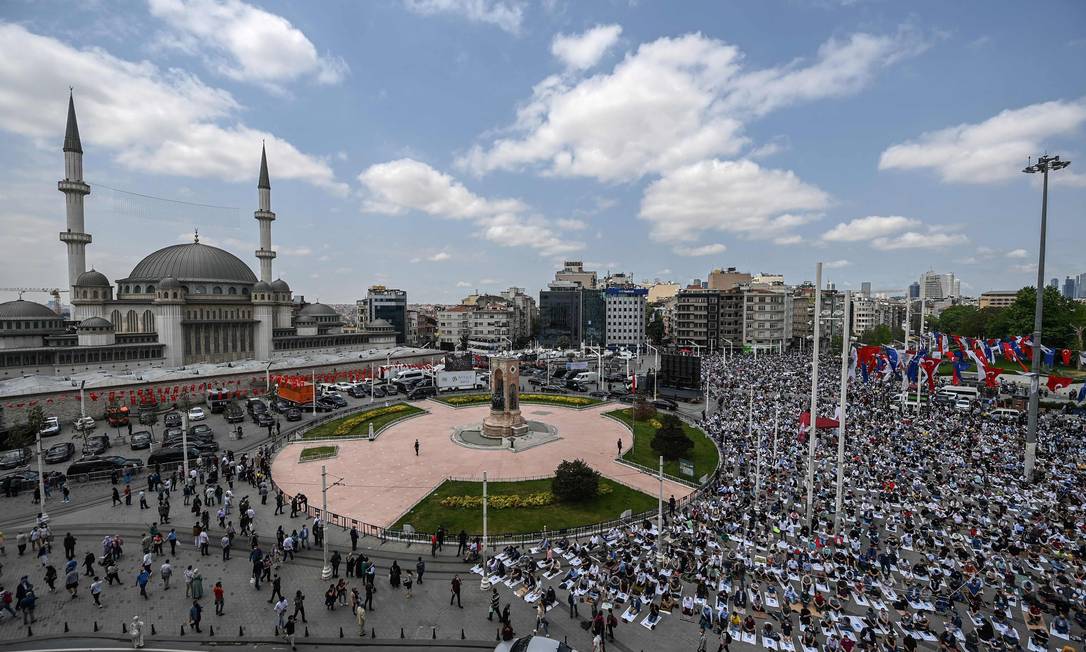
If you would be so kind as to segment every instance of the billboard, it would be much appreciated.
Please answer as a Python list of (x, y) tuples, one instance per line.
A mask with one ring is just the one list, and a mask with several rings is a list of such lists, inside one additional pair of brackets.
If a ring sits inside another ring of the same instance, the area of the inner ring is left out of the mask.
[(572, 371), (586, 371), (589, 369), (587, 361), (570, 361), (566, 363), (566, 369)]
[(444, 359), (445, 371), (469, 371), (473, 369), (473, 361), (472, 354), (466, 350), (459, 352), (447, 352)]

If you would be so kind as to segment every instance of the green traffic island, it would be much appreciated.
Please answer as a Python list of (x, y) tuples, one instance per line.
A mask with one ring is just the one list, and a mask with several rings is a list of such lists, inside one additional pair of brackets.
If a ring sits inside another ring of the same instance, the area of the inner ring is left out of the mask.
[(338, 455), (338, 446), (330, 445), (307, 447), (302, 449), (299, 456), (299, 462), (306, 462), (333, 458)]
[(301, 439), (355, 438), (368, 437), (371, 424), (375, 434), (392, 423), (426, 413), (425, 410), (406, 403), (397, 403), (387, 406), (375, 407), (325, 422), (306, 431), (301, 435)]
[[(659, 456), (664, 455), (664, 475), (696, 483), (702, 476), (714, 474), (719, 465), (719, 451), (714, 442), (701, 430), (684, 422), (675, 415), (656, 411), (649, 403), (639, 406), (615, 410), (602, 414), (631, 428), (633, 432), (633, 447), (623, 452), (621, 460), (646, 467), (655, 471), (659, 468)], [(680, 460), (692, 462), (694, 472), (692, 476), (682, 472)]]
[[(523, 393), (518, 396), (521, 404), (539, 404), (578, 409), (582, 409), (602, 404), (601, 400), (591, 397), (565, 395), (561, 394)], [(431, 399), (455, 408), (476, 406), (490, 403), (492, 396), (488, 393), (480, 393), (478, 394), (465, 394), (445, 396), (439, 395)]]
[[(565, 529), (603, 523), (620, 518), (627, 509), (634, 514), (657, 509), (657, 498), (603, 477), (578, 460), (562, 464), (578, 466), (583, 476), (594, 475), (596, 483), (596, 491), (585, 490), (582, 481), (592, 485), (591, 477), (569, 483), (565, 495), (555, 493), (554, 478), (509, 482), (489, 482), (487, 488), (488, 533), (492, 539), (503, 534), (518, 534)], [(416, 532), (434, 532), (441, 526), (454, 535), (463, 530), (474, 536), (483, 532), (482, 511), (482, 482), (446, 480), (395, 523), (392, 529), (402, 530), (404, 525), (411, 525)]]

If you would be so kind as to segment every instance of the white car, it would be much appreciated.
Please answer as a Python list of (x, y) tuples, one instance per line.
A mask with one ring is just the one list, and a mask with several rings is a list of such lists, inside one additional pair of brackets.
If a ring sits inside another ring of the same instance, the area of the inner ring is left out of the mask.
[(954, 407), (958, 410), (967, 410), (971, 409), (971, 402), (966, 399), (960, 399), (955, 402)]
[(509, 641), (503, 641), (497, 645), (494, 652), (575, 652), (577, 651), (561, 641), (544, 636), (532, 635), (528, 635)]
[(76, 419), (74, 423), (75, 430), (81, 432), (89, 430), (93, 430), (96, 426), (94, 419), (88, 416), (83, 416)]
[(202, 421), (206, 419), (206, 414), (203, 408), (199, 407), (194, 407), (189, 409), (187, 413), (187, 417), (190, 422), (197, 421)]
[(352, 386), (352, 384), (344, 381), (340, 381), (330, 386), (330, 388), (340, 392), (347, 392)]
[(45, 437), (58, 435), (61, 431), (61, 424), (59, 418), (55, 416), (50, 416), (45, 419), (43, 426), (40, 432), (41, 436)]

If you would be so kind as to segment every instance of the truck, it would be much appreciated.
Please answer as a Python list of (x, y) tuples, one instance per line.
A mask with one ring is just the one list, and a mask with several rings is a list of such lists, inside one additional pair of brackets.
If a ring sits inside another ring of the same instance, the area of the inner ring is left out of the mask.
[(435, 385), (439, 392), (472, 389), (477, 389), (485, 387), (478, 374), (474, 370), (470, 371), (441, 371), (437, 372)]
[(206, 390), (205, 402), (211, 413), (222, 413), (231, 401), (229, 391), (221, 388), (215, 388)]
[(297, 405), (311, 405), (314, 400), (314, 386), (309, 383), (303, 383), (297, 386), (281, 384), (277, 387), (277, 396), (281, 399)]

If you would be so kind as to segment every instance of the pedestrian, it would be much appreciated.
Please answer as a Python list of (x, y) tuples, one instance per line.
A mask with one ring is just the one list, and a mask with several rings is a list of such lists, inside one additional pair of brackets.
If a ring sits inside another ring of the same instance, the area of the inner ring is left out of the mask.
[(83, 565), (85, 570), (84, 575), (90, 577), (94, 577), (94, 565), (96, 561), (95, 556), (93, 552), (88, 552), (85, 556), (83, 561)]
[(331, 554), (330, 562), (332, 569), (332, 577), (337, 578), (339, 577), (339, 567), (341, 563), (342, 559), (338, 549)]
[(32, 589), (29, 589), (20, 601), (18, 606), (23, 612), (24, 619), (23, 624), (26, 625), (30, 623), (36, 622), (35, 613), (37, 596)]
[(172, 527), (166, 537), (166, 539), (170, 546), (171, 550), (171, 556), (176, 557), (177, 534), (175, 529)]
[(119, 570), (115, 562), (111, 560), (106, 567), (106, 581), (111, 587), (115, 581), (118, 585), (122, 585), (119, 577)]
[(455, 600), (459, 608), (463, 608), (461, 602), (461, 579), (457, 573), (451, 581), (451, 590), (450, 605), (452, 605), (454, 600)]
[(577, 604), (577, 600), (572, 587), (571, 586), (567, 598), (567, 603), (569, 607), (569, 615), (570, 619), (574, 619), (575, 617), (579, 617), (579, 612)]
[(418, 558), (416, 565), (417, 580), (419, 585), (423, 584), (423, 577), (426, 566), (420, 555)]
[(281, 589), (281, 579), (277, 572), (273, 578), (272, 583), (272, 590), (271, 595), (267, 602), (272, 603), (277, 597), (282, 599), (283, 595)]
[(706, 644), (707, 645), (706, 635), (706, 631), (703, 626), (699, 631), (698, 641), (697, 652), (707, 652)]
[(297, 649), (295, 645), (295, 630), (296, 626), (294, 617), (292, 616), (288, 618), (283, 633), (285, 639), (291, 646), (291, 650), (293, 651)]
[(125, 503), (126, 506), (131, 506), (132, 502), (131, 503), (132, 498), (130, 485), (126, 483), (123, 491)]
[(140, 620), (138, 616), (133, 616), (132, 621), (129, 627), (129, 632), (134, 648), (140, 648), (144, 647), (144, 641), (143, 630), (145, 625), (143, 621)]
[(404, 585), (406, 598), (410, 599), (413, 596), (411, 591), (413, 583), (413, 573), (410, 569), (405, 572)]
[(51, 593), (55, 592), (55, 583), (58, 575), (55, 567), (51, 565), (48, 565), (45, 570), (45, 581), (49, 587), (49, 592)]
[(613, 613), (613, 609), (609, 608), (606, 620), (607, 634), (608, 640), (615, 641), (614, 634), (615, 627), (619, 624), (617, 619)]
[(419, 451), (420, 447), (419, 440), (415, 438), (414, 447), (414, 448), (416, 456), (419, 456)]
[(358, 626), (358, 634), (361, 638), (365, 636), (366, 609), (360, 604), (355, 607), (355, 612), (356, 622)]
[(145, 569), (142, 568), (136, 579), (140, 591), (140, 595), (146, 599), (149, 599), (146, 589), (151, 574)]
[(457, 556), (460, 557), (467, 552), (468, 536), (466, 530), (462, 529), (458, 536), (458, 543)]
[(217, 581), (213, 588), (215, 610), (215, 614), (219, 616), (223, 615), (224, 605), (224, 590), (221, 581)]
[(431, 535), (431, 556), (436, 558), (436, 554), (438, 546), (438, 541), (436, 532)]
[(186, 569), (184, 573), (186, 592), (186, 597), (191, 597), (193, 579), (194, 575), (193, 567), (190, 564)]
[(71, 599), (75, 599), (77, 597), (79, 573), (73, 566), (66, 574), (66, 589), (71, 593)]
[(202, 632), (200, 625), (202, 614), (202, 607), (197, 600), (193, 600), (189, 613), (189, 622), (191, 627), (197, 632)]
[(488, 613), (488, 621), (492, 621), (494, 615), (498, 613), (500, 617), (500, 598), (496, 587), (492, 587), (492, 591)]
[(373, 596), (376, 590), (375, 585), (371, 582), (367, 582), (365, 585), (365, 599), (363, 604), (365, 608), (371, 611), (375, 610), (373, 606)]
[(202, 599), (203, 595), (203, 579), (199, 569), (193, 569), (192, 590), (192, 597), (195, 599)]
[(727, 626), (722, 626), (719, 635), (719, 646), (717, 652), (730, 652), (730, 644), (732, 641), (732, 637)]
[(229, 536), (225, 535), (221, 538), (222, 558), (224, 561), (230, 559), (231, 545), (231, 541)]
[(284, 597), (279, 600), (274, 606), (273, 609), (276, 616), (276, 627), (282, 629), (285, 625), (285, 620), (286, 616), (285, 613), (289, 605), (288, 600)]
[(160, 576), (163, 582), (163, 590), (168, 590), (169, 588), (170, 579), (173, 571), (169, 559), (166, 559), (160, 567)]
[(66, 534), (63, 540), (64, 551), (66, 560), (72, 560), (75, 556), (76, 539), (70, 532)]
[(116, 486), (112, 486), (112, 508), (118, 505), (123, 503), (121, 499), (120, 494)]
[(307, 622), (306, 614), (304, 605), (305, 601), (305, 596), (301, 590), (296, 590), (294, 601), (295, 599), (293, 618), (296, 619), (300, 613), (303, 624)]
[(354, 526), (352, 526), (350, 532), (350, 536), (352, 548), (352, 552), (357, 551), (357, 547), (359, 536), (358, 529)]
[(620, 438), (619, 440), (617, 440), (618, 457), (622, 457), (622, 450), (623, 446), (622, 441)]

